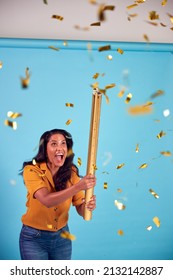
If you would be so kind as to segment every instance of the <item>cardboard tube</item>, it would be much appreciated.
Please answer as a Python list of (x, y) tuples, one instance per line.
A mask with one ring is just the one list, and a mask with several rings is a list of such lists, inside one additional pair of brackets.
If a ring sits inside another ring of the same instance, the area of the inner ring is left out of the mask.
[[(90, 122), (90, 130), (89, 141), (88, 152), (87, 171), (87, 175), (90, 174), (95, 174), (96, 166), (97, 151), (98, 143), (99, 128), (100, 120), (101, 102), (102, 98), (102, 94), (98, 92), (98, 88), (93, 90), (92, 101), (91, 119)], [(86, 203), (90, 200), (94, 193), (94, 188), (91, 188), (85, 191), (85, 201)], [(92, 212), (85, 208), (84, 215), (84, 219), (88, 221), (89, 220), (91, 220), (92, 216)]]

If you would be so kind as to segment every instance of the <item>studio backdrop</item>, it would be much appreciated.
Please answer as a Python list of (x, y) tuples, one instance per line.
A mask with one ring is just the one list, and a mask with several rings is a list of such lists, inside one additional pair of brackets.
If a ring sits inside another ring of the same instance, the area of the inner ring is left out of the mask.
[(0, 39), (0, 100), (1, 112), (0, 116), (1, 172), (0, 221), (1, 225), (0, 238), (0, 258), (5, 260), (14, 259), (20, 259), (18, 242), (21, 225), (21, 216), (26, 212), (26, 191), (22, 177), (18, 174), (24, 161), (31, 160), (37, 152), (39, 139), (42, 133), (53, 128), (64, 128), (72, 134), (74, 142), (75, 163), (79, 169), (80, 175), (84, 176), (86, 172), (91, 110), (93, 88), (98, 88), (102, 94), (102, 98), (96, 171), (97, 183), (94, 192), (97, 198), (97, 207), (90, 221), (86, 221), (77, 215), (75, 209), (71, 207), (69, 222), (70, 231), (76, 238), (73, 242), (73, 259), (86, 260), (116, 260), (173, 259), (173, 213), (172, 209), (173, 183), (173, 83), (172, 75), (173, 63), (173, 44), (130, 43), (112, 42), (59, 41), (19, 39)]

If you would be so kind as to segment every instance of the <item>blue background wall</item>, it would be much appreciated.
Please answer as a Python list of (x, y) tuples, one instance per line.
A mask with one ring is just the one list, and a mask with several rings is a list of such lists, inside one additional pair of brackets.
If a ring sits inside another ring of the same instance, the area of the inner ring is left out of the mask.
[[(76, 239), (73, 243), (73, 259), (173, 259), (173, 220), (172, 216), (173, 176), (173, 158), (160, 155), (160, 151), (169, 151), (173, 153), (173, 85), (172, 80), (173, 58), (173, 46), (166, 44), (160, 45), (156, 44), (92, 42), (92, 52), (87, 51), (87, 42), (68, 42), (68, 46), (64, 46), (62, 41), (0, 39), (0, 61), (4, 62), (0, 73), (0, 102), (1, 110), (0, 119), (1, 173), (0, 220), (1, 224), (0, 245), (0, 259), (20, 259), (18, 244), (18, 238), (21, 226), (21, 216), (25, 211), (26, 191), (22, 179), (18, 174), (23, 162), (32, 158), (36, 153), (40, 136), (45, 131), (54, 128), (63, 128), (72, 133), (74, 141), (75, 164), (79, 156), (82, 160), (82, 164), (79, 168), (81, 175), (85, 175), (87, 162), (87, 155), (91, 108), (92, 92), (91, 84), (98, 81), (100, 89), (114, 82), (117, 86), (107, 92), (111, 104), (107, 104), (103, 95), (101, 116), (97, 164), (97, 184), (95, 191), (97, 198), (97, 208), (94, 213), (91, 221), (85, 221), (77, 215), (74, 208), (71, 209), (69, 226)], [(154, 102), (154, 110), (152, 114), (137, 116), (128, 115), (128, 106), (142, 104), (148, 101)], [(3, 124), (8, 111), (18, 112), (22, 113), (22, 117), (16, 119), (19, 128), (15, 131)], [(20, 77), (24, 77), (27, 66), (31, 73), (30, 86), (26, 89), (22, 89), (20, 82)], [(115, 199), (126, 205), (125, 210), (119, 211), (114, 203)], [(98, 47), (111, 44), (111, 51), (98, 52)], [(150, 96), (158, 90), (163, 90), (164, 94), (152, 100)], [(123, 85), (127, 88), (122, 99), (117, 96)], [(155, 216), (159, 217), (161, 224), (158, 229), (152, 220)], [(125, 103), (126, 95), (131, 92), (133, 96), (129, 105)], [(159, 199), (155, 199), (149, 191), (150, 187), (159, 195)], [(59, 52), (48, 48), (49, 44), (59, 47)], [(165, 109), (170, 109), (170, 114), (167, 118), (162, 114)], [(167, 134), (158, 140), (157, 135), (162, 130)], [(74, 104), (74, 108), (69, 108), (65, 106), (66, 101)], [(147, 163), (148, 167), (144, 169), (138, 169), (142, 163)], [(119, 47), (124, 50), (124, 55), (120, 54), (115, 50)], [(99, 79), (94, 80), (93, 76), (96, 72), (100, 73)], [(124, 167), (116, 170), (116, 165), (125, 163)], [(114, 57), (110, 62), (106, 57), (109, 53)], [(123, 230), (124, 236), (116, 234), (119, 229)], [(72, 119), (72, 123), (68, 127), (66, 123), (67, 119)], [(134, 152), (137, 144), (139, 144), (139, 153)], [(108, 189), (103, 189), (104, 182), (108, 183)], [(149, 225), (153, 226), (151, 232), (146, 229)], [(122, 190), (121, 194), (118, 189)]]

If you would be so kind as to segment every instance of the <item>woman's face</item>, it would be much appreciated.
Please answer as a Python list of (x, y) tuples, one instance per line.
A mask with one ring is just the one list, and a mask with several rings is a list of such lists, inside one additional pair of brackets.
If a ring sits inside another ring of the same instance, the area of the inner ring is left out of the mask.
[(64, 163), (67, 156), (67, 152), (68, 152), (66, 140), (64, 136), (65, 135), (59, 134), (55, 134), (51, 136), (47, 144), (47, 149), (48, 163), (51, 168), (55, 168), (58, 170)]

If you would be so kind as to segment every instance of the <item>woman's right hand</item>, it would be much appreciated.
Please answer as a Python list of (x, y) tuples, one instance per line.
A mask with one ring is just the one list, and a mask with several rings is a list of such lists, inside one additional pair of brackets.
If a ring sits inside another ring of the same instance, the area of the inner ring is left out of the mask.
[(95, 175), (90, 175), (92, 174), (88, 175), (87, 175), (82, 178), (78, 183), (79, 184), (77, 184), (80, 190), (86, 190), (90, 188), (93, 188), (96, 184), (96, 179)]

